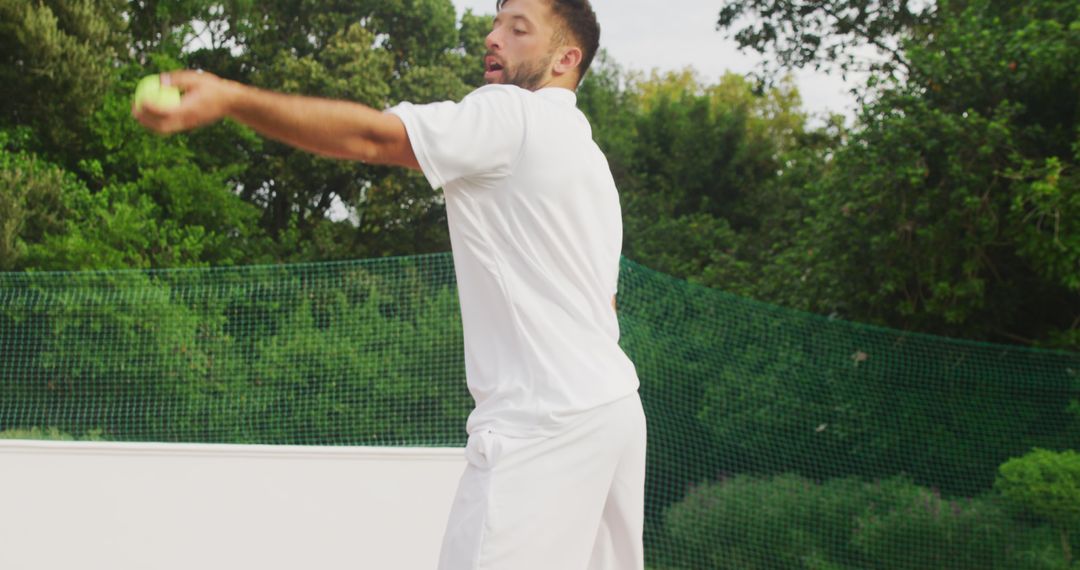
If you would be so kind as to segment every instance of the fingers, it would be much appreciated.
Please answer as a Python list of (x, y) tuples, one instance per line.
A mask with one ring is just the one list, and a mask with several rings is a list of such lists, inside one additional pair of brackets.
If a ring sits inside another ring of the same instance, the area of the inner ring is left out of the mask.
[(166, 134), (177, 130), (171, 124), (175, 122), (173, 118), (179, 112), (179, 107), (169, 108), (158, 107), (153, 101), (143, 101), (137, 108), (133, 101), (132, 108), (132, 116), (144, 126), (159, 133)]
[(159, 75), (163, 86), (171, 85), (180, 88), (182, 92), (190, 91), (196, 89), (202, 84), (218, 79), (215, 75), (198, 70), (177, 70), (179, 71), (166, 72)]
[(144, 119), (151, 122), (157, 122), (167, 116), (169, 111), (164, 109), (160, 109), (151, 102), (143, 102), (139, 108), (135, 108), (133, 104), (133, 116), (137, 119)]
[(155, 105), (151, 102), (143, 102), (139, 109), (132, 107), (132, 116), (145, 127), (161, 134), (169, 134), (194, 128), (221, 118), (220, 97), (215, 89), (220, 80), (212, 74), (191, 70), (182, 70), (160, 73), (161, 86), (170, 86), (179, 88), (182, 95), (179, 106), (164, 108)]
[(189, 130), (201, 126), (192, 122), (178, 110), (158, 110), (149, 105), (144, 104), (140, 110), (133, 112), (133, 117), (146, 128), (162, 135), (167, 135)]
[(144, 102), (137, 110), (133, 105), (132, 113), (133, 117), (145, 127), (161, 134), (168, 134), (179, 130), (174, 124), (172, 117), (176, 111), (175, 109), (162, 109), (149, 102)]

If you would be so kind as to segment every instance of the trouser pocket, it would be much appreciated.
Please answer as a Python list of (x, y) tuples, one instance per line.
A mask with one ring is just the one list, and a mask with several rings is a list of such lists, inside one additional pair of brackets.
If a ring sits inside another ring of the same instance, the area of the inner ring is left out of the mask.
[(499, 443), (497, 435), (491, 430), (483, 429), (475, 432), (469, 435), (465, 450), (465, 458), (471, 465), (479, 469), (491, 469), (494, 465), (498, 455)]

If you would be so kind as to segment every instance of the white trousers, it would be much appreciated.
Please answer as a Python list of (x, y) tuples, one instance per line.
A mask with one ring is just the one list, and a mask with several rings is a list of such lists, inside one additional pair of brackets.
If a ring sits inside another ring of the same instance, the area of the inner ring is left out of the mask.
[(440, 555), (439, 570), (644, 570), (643, 535), (646, 426), (640, 400), (636, 394), (582, 414), (566, 431), (549, 438), (510, 438), (487, 430), (470, 435), (465, 451), (468, 463), (452, 507)]

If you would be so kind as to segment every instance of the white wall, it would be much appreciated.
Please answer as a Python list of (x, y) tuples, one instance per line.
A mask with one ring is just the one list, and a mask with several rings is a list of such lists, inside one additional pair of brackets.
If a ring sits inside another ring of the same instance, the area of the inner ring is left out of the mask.
[(334, 569), (421, 570), (434, 568), (445, 521), (464, 462), (462, 449), (303, 447), (28, 441), (0, 440), (0, 570), (89, 570)]

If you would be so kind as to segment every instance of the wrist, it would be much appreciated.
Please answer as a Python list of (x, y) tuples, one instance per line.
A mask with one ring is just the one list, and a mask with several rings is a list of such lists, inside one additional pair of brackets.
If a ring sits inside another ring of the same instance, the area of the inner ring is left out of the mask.
[(224, 114), (229, 117), (234, 118), (243, 109), (249, 87), (241, 83), (232, 80), (222, 79), (221, 98), (223, 106)]

